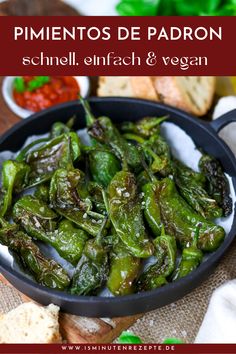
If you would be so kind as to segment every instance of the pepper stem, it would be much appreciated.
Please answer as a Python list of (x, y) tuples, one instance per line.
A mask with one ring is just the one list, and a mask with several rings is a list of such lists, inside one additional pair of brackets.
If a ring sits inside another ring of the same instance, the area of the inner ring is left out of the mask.
[(83, 109), (84, 107), (85, 115), (86, 123), (87, 127), (91, 127), (94, 123), (96, 120), (96, 119), (92, 113), (91, 110), (90, 106), (88, 102), (89, 101), (84, 100), (79, 94), (80, 104), (81, 102)]
[(161, 236), (165, 236), (166, 234), (165, 233), (165, 229), (163, 223), (162, 225), (161, 232)]
[(152, 130), (150, 129), (154, 128), (159, 125), (164, 121), (169, 118), (169, 115), (165, 115), (167, 116), (159, 117), (153, 117), (144, 124), (144, 127), (148, 130)]
[(145, 141), (146, 140), (141, 137), (135, 134), (130, 133), (126, 133), (122, 135), (124, 136), (123, 137), (128, 140), (132, 140), (137, 142), (141, 144), (143, 144)]
[(197, 247), (197, 245), (199, 237), (200, 228), (202, 225), (201, 223), (197, 223), (199, 224), (197, 225), (193, 240), (192, 246)]
[(108, 215), (106, 215), (101, 225), (101, 227), (99, 233), (97, 235), (95, 240), (96, 244), (101, 246), (102, 244), (103, 237), (103, 235), (104, 237), (103, 232), (106, 226), (108, 219)]
[(3, 226), (3, 228), (7, 226), (8, 224), (7, 220), (6, 222), (5, 220), (1, 215), (0, 218), (0, 224), (2, 228)]
[(147, 174), (151, 182), (156, 182), (157, 180), (157, 179), (150, 169), (147, 165), (143, 156), (143, 149), (140, 145), (139, 147), (140, 155), (140, 159), (143, 167)]

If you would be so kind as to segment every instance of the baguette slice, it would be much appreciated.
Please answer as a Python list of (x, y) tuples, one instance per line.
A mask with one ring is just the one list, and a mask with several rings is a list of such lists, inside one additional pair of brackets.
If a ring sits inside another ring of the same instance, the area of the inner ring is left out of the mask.
[(174, 76), (163, 76), (161, 77), (155, 77), (153, 80), (156, 90), (162, 102), (181, 109), (198, 116), (201, 116), (207, 113), (212, 103), (215, 90), (216, 81), (215, 77), (205, 77), (201, 76), (197, 77), (189, 76), (178, 77)]
[(158, 100), (158, 95), (154, 87), (151, 77), (145, 76), (130, 77), (128, 76), (109, 76), (111, 77), (105, 76), (101, 76), (99, 79), (98, 96), (119, 96), (128, 97), (143, 98), (151, 100)]
[(59, 315), (59, 307), (52, 304), (46, 307), (40, 306), (34, 303), (30, 302), (21, 305), (6, 314), (0, 315), (0, 343), (61, 343), (62, 339), (59, 330), (58, 313)]

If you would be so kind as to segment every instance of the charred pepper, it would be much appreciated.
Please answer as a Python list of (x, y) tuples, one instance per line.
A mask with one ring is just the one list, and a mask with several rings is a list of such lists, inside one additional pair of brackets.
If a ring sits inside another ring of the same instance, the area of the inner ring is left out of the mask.
[(197, 245), (198, 243), (199, 232), (199, 228), (198, 226), (191, 246), (183, 249), (182, 256), (180, 263), (174, 274), (173, 279), (173, 281), (177, 280), (188, 275), (189, 274), (199, 266), (202, 261), (203, 257), (203, 254), (201, 250), (199, 250)]
[(161, 212), (159, 203), (158, 199), (158, 195), (156, 190), (157, 188), (156, 184), (153, 180), (153, 182), (149, 182), (145, 184), (142, 188), (143, 197), (144, 209), (144, 215), (147, 222), (152, 231), (155, 236), (159, 236), (161, 233), (162, 227)]
[(103, 244), (104, 229), (106, 228), (107, 218), (105, 218), (102, 225), (100, 231), (95, 239), (91, 239), (87, 241), (84, 250), (83, 254), (77, 265), (72, 281), (71, 292), (72, 294), (81, 295), (89, 295), (96, 294), (97, 292), (106, 282), (109, 270), (108, 263), (108, 256), (107, 251)]
[(137, 191), (137, 187), (134, 175), (131, 172), (121, 171), (115, 175), (110, 184), (107, 191), (108, 207), (108, 212), (112, 223), (115, 229), (117, 234), (133, 256), (143, 258), (149, 257), (153, 251), (153, 247), (148, 238), (145, 228), (142, 213), (141, 205)]
[(137, 287), (138, 291), (144, 291), (154, 289), (166, 284), (168, 283), (167, 279), (173, 272), (175, 268), (177, 249), (175, 238), (172, 236), (166, 235), (163, 227), (161, 236), (158, 236), (154, 241), (155, 250), (154, 255), (156, 259), (155, 263), (148, 267), (141, 275), (137, 283)]
[(119, 131), (116, 127), (112, 122), (110, 118), (101, 116), (103, 117), (95, 118), (92, 114), (88, 102), (81, 100), (86, 114), (86, 121), (90, 137), (99, 143), (104, 144), (110, 147), (115, 156), (123, 162), (127, 162), (128, 166), (136, 171), (140, 169), (140, 158), (139, 153), (136, 147), (128, 142), (122, 136)]
[(209, 252), (216, 250), (224, 240), (225, 232), (223, 228), (206, 219), (194, 211), (178, 193), (173, 180), (168, 177), (157, 183), (157, 191), (159, 198), (159, 203), (161, 211), (161, 216), (167, 232), (171, 235), (174, 235), (177, 239), (182, 247), (185, 248), (192, 243), (193, 238), (197, 225), (201, 224), (199, 231), (198, 247), (203, 251)]
[(65, 124), (61, 122), (55, 122), (52, 126), (50, 134), (50, 136), (52, 139), (66, 133), (69, 133), (71, 130), (75, 122), (76, 116), (74, 116), (70, 119), (69, 119), (67, 123)]
[(33, 275), (37, 282), (43, 285), (54, 289), (63, 290), (67, 288), (70, 283), (70, 279), (64, 269), (57, 263), (53, 260), (49, 260), (41, 253), (39, 249), (29, 236), (23, 232), (18, 229), (17, 225), (7, 223), (4, 219), (0, 218), (0, 222), (2, 227), (0, 230), (0, 243), (3, 245), (8, 247), (10, 251), (13, 251), (19, 255), (21, 261), (23, 266)]
[(115, 295), (125, 295), (133, 293), (135, 289), (134, 286), (134, 282), (136, 279), (140, 270), (140, 259), (135, 257), (129, 253), (124, 244), (120, 240), (117, 245), (114, 246), (111, 255), (111, 260), (110, 271), (108, 279), (107, 284), (108, 289)]
[(54, 174), (51, 180), (50, 189), (50, 203), (54, 210), (59, 214), (73, 222), (91, 235), (95, 236), (99, 233), (104, 216), (91, 210), (92, 208), (92, 203), (85, 185), (85, 180), (83, 172), (77, 169), (69, 171), (62, 169), (58, 169)]
[(35, 191), (34, 196), (38, 199), (39, 199), (48, 204), (49, 202), (49, 185), (45, 183), (43, 184), (41, 184), (37, 186)]
[(29, 176), (29, 186), (34, 186), (46, 181), (50, 180), (54, 172), (59, 168), (72, 169), (73, 167), (73, 161), (77, 159), (80, 155), (80, 146), (79, 139), (76, 133), (72, 132), (65, 134), (61, 135), (49, 141), (44, 145), (35, 150), (29, 152), (25, 157), (25, 162), (29, 165), (31, 170)]
[(88, 238), (88, 236), (85, 231), (74, 227), (72, 223), (68, 220), (62, 220), (59, 224), (58, 229), (56, 220), (57, 216), (46, 204), (32, 196), (23, 196), (15, 205), (13, 211), (14, 220), (19, 223), (27, 233), (27, 234), (36, 239), (49, 244), (55, 248), (61, 257), (65, 259), (74, 265), (77, 264), (82, 254), (85, 243)]
[(204, 187), (204, 176), (200, 173), (194, 171), (189, 168), (178, 161), (174, 162), (175, 170), (174, 179), (179, 191), (182, 196), (193, 209), (204, 217), (208, 219), (212, 219), (221, 217), (223, 213), (222, 209), (218, 205), (215, 199), (209, 196)]
[(8, 160), (3, 162), (2, 167), (2, 183), (1, 194), (0, 215), (3, 216), (7, 213), (12, 203), (12, 197), (14, 193), (18, 193), (22, 191), (24, 187), (27, 183), (28, 177), (30, 171), (30, 167), (23, 162)]
[(126, 133), (132, 133), (140, 136), (146, 139), (146, 138), (150, 138), (153, 134), (159, 134), (160, 132), (160, 124), (167, 119), (167, 115), (162, 117), (145, 117), (140, 120), (136, 122), (126, 122), (122, 123), (121, 128), (122, 131)]
[(216, 200), (216, 201), (223, 210), (225, 216), (229, 216), (232, 212), (232, 199), (230, 196), (230, 190), (229, 183), (225, 175), (222, 167), (219, 161), (212, 157), (208, 155), (203, 155), (199, 162), (199, 167), (202, 172), (206, 177), (207, 181), (207, 190), (210, 196)]

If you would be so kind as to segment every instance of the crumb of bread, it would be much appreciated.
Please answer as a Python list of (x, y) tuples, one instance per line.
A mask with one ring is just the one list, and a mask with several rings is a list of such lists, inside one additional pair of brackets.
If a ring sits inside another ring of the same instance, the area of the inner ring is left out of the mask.
[(128, 97), (143, 98), (151, 100), (158, 100), (158, 96), (152, 81), (151, 77), (145, 76), (136, 76), (132, 77), (126, 76), (121, 76), (117, 77), (111, 76), (110, 77), (106, 76), (101, 76), (99, 79), (98, 96), (117, 96)]
[(59, 324), (58, 319), (59, 311), (59, 307), (52, 304), (46, 307), (40, 306), (32, 302), (21, 304), (21, 305), (9, 312), (0, 316), (0, 343), (61, 343), (62, 339), (59, 330)]

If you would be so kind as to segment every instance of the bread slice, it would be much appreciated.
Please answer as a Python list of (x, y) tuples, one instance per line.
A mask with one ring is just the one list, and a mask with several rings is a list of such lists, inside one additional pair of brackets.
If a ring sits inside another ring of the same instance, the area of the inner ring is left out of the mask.
[(171, 76), (163, 76), (161, 77), (155, 77), (153, 80), (155, 87), (156, 91), (157, 91), (161, 101), (166, 104), (182, 109), (197, 116), (201, 116), (207, 113), (212, 103), (215, 90), (216, 81), (215, 77), (206, 77), (200, 76), (196, 77), (192, 76), (185, 76), (181, 77)]
[(59, 307), (52, 304), (46, 307), (40, 306), (32, 302), (22, 304), (8, 313), (0, 316), (0, 343), (61, 343), (62, 339), (59, 330), (58, 313), (59, 315)]
[(205, 77), (201, 76), (197, 77), (189, 76), (184, 76), (180, 77), (172, 76), (148, 77), (149, 76), (130, 77), (128, 76), (114, 77), (101, 76), (99, 80), (98, 96), (121, 96), (141, 98), (152, 100), (159, 101), (184, 110), (194, 115), (201, 116), (207, 113), (212, 103), (215, 90), (216, 81), (214, 77)]
[(143, 98), (151, 100), (158, 100), (158, 95), (154, 87), (151, 77), (145, 76), (130, 77), (128, 76), (109, 76), (111, 77), (105, 76), (101, 76), (99, 79), (98, 96), (119, 96), (130, 97)]

